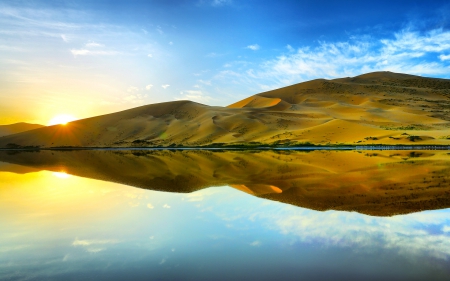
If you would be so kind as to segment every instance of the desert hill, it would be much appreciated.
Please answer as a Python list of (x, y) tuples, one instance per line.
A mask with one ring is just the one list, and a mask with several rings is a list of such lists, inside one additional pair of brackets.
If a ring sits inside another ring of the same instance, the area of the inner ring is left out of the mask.
[(0, 125), (0, 137), (3, 136), (14, 134), (39, 128), (45, 127), (45, 126), (38, 124), (33, 124), (21, 122), (22, 123), (18, 123), (7, 125)]
[(450, 144), (450, 80), (430, 78), (387, 72), (375, 72), (353, 77), (330, 80), (318, 79), (255, 95), (225, 107), (210, 106), (188, 101), (179, 101), (147, 105), (115, 113), (74, 121), (65, 126), (61, 125), (52, 126), (0, 138), (0, 147), (38, 146), (42, 147), (63, 146), (123, 146), (193, 146), (260, 143), (265, 144), (287, 144), (292, 145), (309, 143), (324, 145), (347, 144), (437, 144), (446, 145)]
[(227, 185), (247, 193), (264, 198), (316, 210), (334, 210), (355, 211), (370, 215), (385, 216), (450, 207), (450, 156), (447, 151), (379, 151), (375, 153), (356, 151), (253, 151), (247, 150), (241, 151), (231, 150), (214, 152), (201, 150), (88, 150), (65, 151), (42, 150), (37, 152), (17, 151), (0, 151), (0, 170), (18, 173), (32, 172), (46, 170), (125, 184), (137, 187), (168, 192), (193, 192), (204, 188)]

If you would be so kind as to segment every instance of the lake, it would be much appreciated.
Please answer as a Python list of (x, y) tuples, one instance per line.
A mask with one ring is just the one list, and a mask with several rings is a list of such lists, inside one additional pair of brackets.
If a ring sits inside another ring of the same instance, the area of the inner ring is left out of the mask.
[(58, 151), (43, 150), (38, 152), (0, 151), (0, 280), (295, 280), (448, 280), (450, 275), (450, 151), (227, 151), (107, 150)]

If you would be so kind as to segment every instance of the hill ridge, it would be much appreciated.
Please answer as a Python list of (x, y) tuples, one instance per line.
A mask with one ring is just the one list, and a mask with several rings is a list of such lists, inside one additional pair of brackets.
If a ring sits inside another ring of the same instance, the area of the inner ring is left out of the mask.
[(357, 76), (330, 80), (316, 79), (270, 91), (259, 93), (225, 107), (206, 105), (186, 100), (145, 105), (117, 112), (74, 121), (65, 126), (59, 125), (47, 127), (0, 138), (0, 147), (15, 146), (36, 146), (43, 147), (66, 146), (126, 147), (141, 146), (182, 146), (272, 144), (298, 145), (303, 144), (332, 145), (340, 144), (353, 145), (384, 144), (429, 144), (446, 145), (450, 144), (450, 80), (424, 77), (390, 72), (373, 72)]

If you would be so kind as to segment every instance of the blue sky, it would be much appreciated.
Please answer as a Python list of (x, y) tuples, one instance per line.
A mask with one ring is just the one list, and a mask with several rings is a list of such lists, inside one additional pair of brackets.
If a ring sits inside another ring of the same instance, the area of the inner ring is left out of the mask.
[(0, 3), (0, 125), (22, 121), (44, 123), (56, 114), (70, 114), (82, 118), (126, 109), (145, 104), (186, 99), (210, 105), (227, 105), (257, 93), (317, 78), (334, 78), (359, 75), (367, 72), (384, 70), (435, 77), (450, 78), (450, 35), (449, 26), (450, 4), (446, 1), (307, 1), (172, 0), (159, 1), (4, 1)]

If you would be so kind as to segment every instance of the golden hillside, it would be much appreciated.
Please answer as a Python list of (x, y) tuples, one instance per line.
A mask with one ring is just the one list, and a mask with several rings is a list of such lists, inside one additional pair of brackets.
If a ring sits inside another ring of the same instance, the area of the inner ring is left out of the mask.
[(198, 146), (220, 144), (247, 144), (252, 143), (275, 144), (304, 144), (309, 143), (323, 145), (347, 144), (351, 145), (362, 144), (450, 144), (450, 80), (430, 78), (387, 72), (376, 72), (355, 77), (330, 80), (318, 79), (255, 95), (226, 107), (209, 106), (189, 101), (179, 101), (147, 105), (119, 112), (72, 122), (65, 126), (58, 125), (0, 138), (0, 147), (37, 146), (45, 147), (60, 146), (94, 146), (99, 147), (122, 146)]

